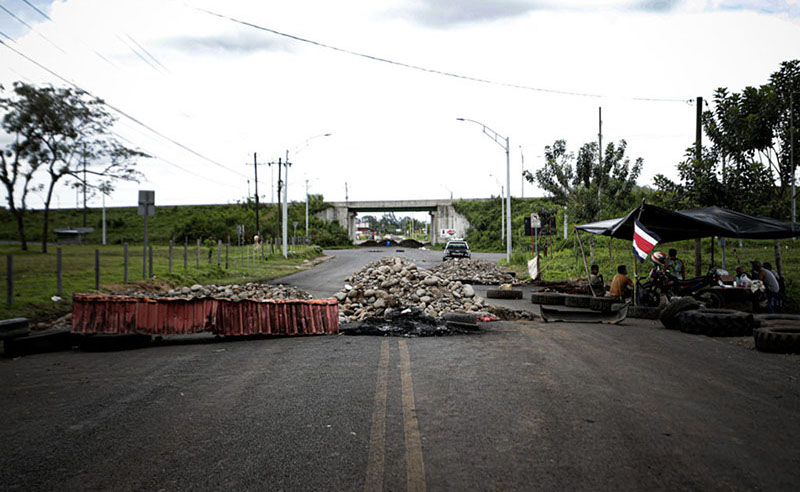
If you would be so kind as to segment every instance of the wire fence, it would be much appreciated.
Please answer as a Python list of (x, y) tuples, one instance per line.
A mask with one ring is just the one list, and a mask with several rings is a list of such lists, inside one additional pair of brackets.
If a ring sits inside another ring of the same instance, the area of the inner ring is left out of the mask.
[[(0, 267), (0, 295), (6, 306), (40, 302), (44, 299), (51, 299), (55, 302), (81, 291), (98, 290), (102, 287), (115, 287), (141, 280), (169, 279), (178, 282), (205, 277), (221, 277), (227, 275), (237, 275), (256, 278), (270, 267), (285, 261), (282, 252), (283, 247), (279, 238), (270, 238), (259, 244), (232, 244), (229, 239), (225, 241), (199, 238), (185, 238), (181, 242), (171, 241), (167, 244), (151, 244), (146, 247), (141, 243), (127, 243), (116, 245), (52, 245), (45, 254), (35, 250), (21, 251), (18, 245), (4, 245), (5, 264)], [(287, 257), (297, 256), (307, 250), (310, 243), (306, 236), (290, 237), (287, 246)]]

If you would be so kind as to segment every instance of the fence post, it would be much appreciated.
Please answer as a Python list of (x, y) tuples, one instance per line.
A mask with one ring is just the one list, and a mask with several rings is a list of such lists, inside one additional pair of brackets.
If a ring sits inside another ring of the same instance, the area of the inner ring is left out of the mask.
[(196, 252), (196, 268), (200, 269), (200, 257), (201, 243), (201, 239), (199, 238), (197, 239)]
[(63, 281), (62, 252), (62, 248), (57, 248), (57, 294), (59, 297), (63, 295), (62, 285)]
[(149, 266), (148, 275), (149, 273), (148, 278), (152, 279), (153, 275), (153, 246), (149, 244), (148, 254)]
[(170, 239), (169, 246), (169, 274), (173, 274), (173, 251), (174, 241)]
[(7, 304), (11, 305), (13, 301), (13, 292), (14, 288), (13, 277), (13, 255), (7, 255)]
[(229, 256), (230, 240), (230, 236), (228, 236), (227, 239), (226, 247), (225, 252), (225, 268), (228, 269), (229, 267)]
[(184, 270), (188, 270), (188, 237), (185, 236), (184, 247), (183, 255), (184, 265)]
[(100, 290), (100, 253), (99, 249), (95, 249), (95, 290)]
[(127, 284), (129, 280), (129, 247), (128, 243), (124, 243), (124, 278), (123, 283)]
[(219, 266), (221, 263), (222, 243), (222, 240), (218, 240), (217, 247), (217, 265)]

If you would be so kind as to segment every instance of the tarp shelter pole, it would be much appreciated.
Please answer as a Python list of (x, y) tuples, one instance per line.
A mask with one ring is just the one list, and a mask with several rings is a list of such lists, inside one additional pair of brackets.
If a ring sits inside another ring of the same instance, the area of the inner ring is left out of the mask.
[(550, 255), (551, 261), (553, 258), (553, 241), (552, 237), (553, 221), (553, 217), (551, 216), (548, 222), (549, 227), (550, 249)]
[(717, 237), (713, 236), (709, 239), (711, 239), (711, 261), (710, 268), (714, 268), (715, 254), (715, 240), (716, 238)]
[(585, 255), (584, 249), (582, 243), (582, 241), (578, 232), (577, 228), (575, 228), (576, 235), (577, 239), (579, 245), (587, 277), (587, 282), (589, 282), (589, 288), (594, 298), (596, 295), (592, 287), (591, 287), (589, 270)]
[(721, 250), (721, 266), (723, 270), (727, 270), (726, 265), (726, 238), (722, 237), (724, 238), (720, 238)]
[(638, 305), (637, 295), (638, 275), (638, 269), (637, 267), (638, 259), (632, 247), (633, 267), (634, 271), (633, 294), (633, 302), (634, 306)]

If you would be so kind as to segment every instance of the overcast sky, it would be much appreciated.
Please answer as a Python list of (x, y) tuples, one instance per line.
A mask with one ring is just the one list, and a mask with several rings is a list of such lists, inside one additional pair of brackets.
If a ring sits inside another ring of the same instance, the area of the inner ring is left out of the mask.
[[(262, 163), (276, 160), (290, 150), (289, 199), (304, 200), (306, 178), (311, 193), (322, 193), (327, 200), (344, 200), (347, 181), (350, 200), (496, 196), (506, 177), (505, 152), (474, 124), (455, 120), (459, 117), (480, 121), (511, 140), (511, 193), (520, 197), (522, 158), (530, 171), (542, 165), (543, 147), (563, 137), (572, 151), (598, 137), (598, 107), (603, 106), (603, 142), (627, 139), (630, 156), (645, 158), (640, 184), (651, 185), (655, 173), (675, 176), (675, 166), (694, 139), (695, 107), (688, 101), (698, 96), (711, 97), (717, 86), (736, 90), (764, 83), (781, 61), (800, 58), (800, 0), (751, 1), (587, 0), (455, 0), (335, 1), (295, 0), (291, 2), (122, 0), (0, 0), (0, 37), (8, 46), (0, 46), (0, 82), (8, 88), (14, 80), (62, 86), (66, 83), (8, 48), (13, 48), (183, 146), (182, 148), (121, 115), (115, 131), (155, 158), (140, 162), (147, 181), (120, 184), (106, 205), (135, 205), (137, 189), (155, 189), (157, 205), (238, 202), (253, 190), (253, 152)], [(259, 167), (259, 193), (265, 202), (271, 200), (271, 167)], [(74, 207), (75, 192), (62, 185), (53, 206)], [(414, 69), (403, 64), (497, 83), (488, 83)], [(542, 196), (542, 191), (526, 183), (524, 196)], [(354, 52), (400, 63), (394, 64), (358, 56)], [(40, 208), (43, 200), (33, 196), (28, 206)], [(205, 8), (241, 23), (197, 10)]]

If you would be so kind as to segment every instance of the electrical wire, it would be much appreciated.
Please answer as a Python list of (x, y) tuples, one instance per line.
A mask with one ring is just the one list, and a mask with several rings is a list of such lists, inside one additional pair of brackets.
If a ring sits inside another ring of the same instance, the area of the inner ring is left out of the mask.
[[(223, 169), (226, 171), (248, 179), (248, 177), (196, 151), (174, 139), (162, 133), (135, 117), (104, 100), (103, 104), (127, 119), (146, 129), (165, 140), (205, 161)], [(13, 52), (54, 76), (90, 96), (97, 98), (94, 94), (84, 89), (74, 82), (60, 75), (2, 40), (0, 40), (0, 45), (4, 46)]]
[(22, 19), (9, 10), (4, 6), (0, 3), (0, 8), (16, 20), (43, 39), (60, 51), (65, 54), (67, 53), (60, 47), (35, 29)]
[[(342, 48), (318, 41), (283, 32), (205, 9), (184, 3), (187, 7), (223, 19), (249, 27), (300, 42), (310, 44), (322, 48), (370, 60), (428, 73), (464, 80), (486, 84), (538, 92), (570, 96), (575, 96), (593, 98), (605, 98), (609, 96), (600, 94), (558, 90), (505, 82), (461, 74), (398, 61), (357, 51)], [(688, 99), (666, 98), (631, 97), (626, 99), (654, 102), (676, 102), (685, 103)]]
[(27, 0), (22, 0), (22, 1), (45, 18), (50, 21), (52, 21), (52, 19), (46, 14), (34, 5)]

